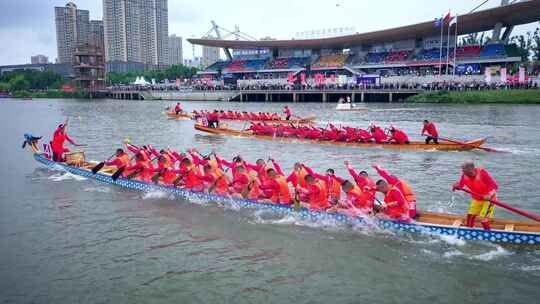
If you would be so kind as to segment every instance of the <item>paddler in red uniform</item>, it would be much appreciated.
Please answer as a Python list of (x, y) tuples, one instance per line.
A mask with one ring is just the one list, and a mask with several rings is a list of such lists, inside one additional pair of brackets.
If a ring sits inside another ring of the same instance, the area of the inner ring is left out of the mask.
[(75, 146), (81, 146), (74, 141), (74, 140), (69, 137), (65, 130), (67, 126), (67, 119), (65, 124), (60, 124), (53, 134), (53, 139), (51, 142), (51, 147), (53, 154), (53, 161), (60, 162), (65, 161), (63, 154), (71, 150), (63, 146), (66, 140)]
[(177, 116), (181, 111), (182, 113), (182, 108), (180, 104), (181, 103), (178, 103), (175, 105), (175, 109), (174, 109)]
[(173, 183), (173, 182), (176, 178), (176, 174), (171, 162), (164, 154), (163, 154), (158, 157), (158, 166), (155, 168), (151, 170), (154, 174), (159, 174), (159, 180), (161, 180), (163, 184), (169, 185)]
[(262, 159), (258, 159), (255, 165), (247, 163), (245, 163), (246, 168), (253, 170), (257, 172), (259, 180), (263, 183), (267, 181), (268, 177), (267, 172), (267, 170), (271, 168), (271, 167), (267, 165), (265, 161)]
[(385, 195), (384, 200), (384, 204), (380, 207), (382, 212), (392, 220), (396, 220), (407, 223), (411, 223), (411, 219), (409, 215), (409, 208), (408, 203), (401, 191), (395, 186), (390, 185), (384, 180), (380, 180), (376, 183), (378, 191)]
[(344, 179), (340, 177), (335, 175), (334, 169), (330, 168), (326, 170), (326, 175), (322, 175), (315, 172), (304, 164), (302, 164), (303, 167), (309, 175), (311, 175), (317, 179), (324, 182), (328, 193), (328, 198), (329, 202), (333, 205), (340, 201), (341, 197), (341, 191), (342, 193), (341, 185)]
[(377, 143), (385, 143), (388, 141), (388, 137), (387, 136), (381, 128), (375, 125), (373, 125), (370, 127), (370, 131), (374, 141)]
[(466, 225), (469, 227), (474, 227), (476, 217), (480, 215), (482, 219), (481, 223), (484, 229), (488, 230), (490, 229), (489, 218), (493, 217), (494, 210), (495, 206), (489, 201), (496, 200), (496, 191), (498, 190), (498, 186), (495, 180), (490, 175), (486, 169), (482, 168), (476, 168), (473, 162), (469, 161), (462, 164), (462, 173), (463, 173), (459, 182), (453, 185), (453, 191), (467, 187), (466, 188), (474, 193), (470, 195), (472, 198), (467, 216), (467, 221)]
[(223, 196), (228, 196), (229, 192), (229, 180), (227, 175), (222, 171), (214, 169), (209, 163), (204, 166), (204, 175), (197, 174), (197, 176), (204, 184), (204, 188), (211, 193)]
[(136, 161), (134, 165), (128, 167), (123, 171), (126, 171), (126, 175), (136, 172), (138, 173), (136, 177), (139, 180), (145, 182), (150, 182), (154, 168), (154, 167), (151, 161), (143, 156), (142, 153), (137, 153), (135, 159), (136, 157)]
[(286, 106), (283, 108), (283, 112), (285, 116), (285, 120), (290, 120), (290, 119), (292, 115), (292, 113), (288, 106)]
[(392, 126), (390, 129), (390, 132), (391, 136), (389, 140), (389, 142), (397, 144), (409, 144), (410, 142), (408, 137), (405, 132)]
[(301, 163), (298, 162), (294, 164), (293, 170), (289, 175), (286, 180), (292, 184), (295, 189), (299, 187), (306, 187), (305, 176), (309, 174), (307, 172), (303, 167)]
[(292, 204), (292, 199), (291, 195), (286, 179), (283, 174), (278, 173), (275, 169), (270, 168), (266, 170), (267, 179), (260, 187), (266, 197), (271, 203), (276, 204), (288, 205)]
[[(120, 148), (116, 150), (116, 157), (113, 159), (105, 162), (106, 167), (107, 166), (115, 166), (118, 170), (122, 167), (127, 168), (131, 166), (131, 161), (129, 155), (122, 149)], [(123, 177), (127, 176), (125, 168), (122, 174)]]
[(410, 217), (413, 218), (417, 215), (416, 204), (416, 197), (412, 189), (407, 182), (390, 174), (384, 169), (375, 164), (371, 165), (383, 179), (384, 178), (391, 186), (395, 186), (405, 198), (407, 202), (410, 209), (409, 212)]
[(368, 194), (373, 198), (374, 198), (376, 190), (376, 185), (374, 180), (370, 178), (367, 172), (366, 171), (362, 171), (358, 173), (357, 173), (347, 160), (344, 163), (349, 173), (353, 178), (356, 183), (360, 188), (361, 191), (366, 193)]
[(434, 123), (427, 120), (424, 120), (423, 124), (423, 128), (421, 134), (423, 136), (427, 136), (424, 143), (429, 144), (431, 140), (432, 141), (436, 144), (438, 144), (438, 132), (436, 127)]
[(299, 192), (303, 194), (307, 199), (307, 203), (303, 205), (311, 209), (318, 210), (325, 210), (330, 207), (328, 201), (328, 197), (326, 188), (324, 182), (317, 180), (311, 175), (307, 174), (305, 177), (306, 187), (299, 188)]
[(372, 212), (373, 202), (374, 198), (368, 193), (361, 190), (357, 185), (353, 185), (350, 181), (344, 180), (341, 185), (346, 195), (345, 199), (341, 201), (336, 205), (329, 210), (330, 211), (344, 212), (352, 216), (356, 216), (360, 214), (369, 214)]
[(207, 115), (208, 122), (208, 126), (211, 128), (218, 128), (219, 126), (219, 114), (217, 110), (216, 110)]
[(125, 145), (128, 151), (132, 152), (135, 155), (140, 154), (145, 158), (143, 159), (149, 160), (151, 156), (151, 152), (149, 150), (146, 146), (137, 147), (131, 144), (130, 143), (129, 139), (125, 139), (124, 142)]
[(232, 193), (233, 197), (238, 198), (246, 198), (249, 194), (251, 183), (250, 185), (251, 180), (249, 175), (246, 171), (246, 167), (240, 165), (240, 166), (236, 167), (236, 171), (233, 175), (233, 179), (230, 185), (230, 193)]
[(368, 173), (365, 171), (361, 171), (357, 173), (349, 162), (350, 161), (345, 161), (344, 163), (349, 173), (356, 183), (362, 189), (375, 190), (376, 186), (375, 181), (369, 177)]
[(183, 184), (183, 188), (198, 192), (203, 191), (204, 187), (203, 186), (203, 182), (199, 179), (200, 173), (200, 169), (194, 164), (192, 162), (188, 157), (182, 160), (179, 169), (174, 171), (179, 175), (180, 180)]

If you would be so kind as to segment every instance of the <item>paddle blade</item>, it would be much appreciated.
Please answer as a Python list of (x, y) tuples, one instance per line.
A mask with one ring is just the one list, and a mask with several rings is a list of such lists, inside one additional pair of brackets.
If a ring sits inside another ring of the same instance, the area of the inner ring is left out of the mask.
[(176, 178), (173, 182), (173, 184), (175, 187), (179, 185), (178, 184), (182, 181), (182, 178), (184, 177), (180, 176)]
[(141, 173), (143, 171), (139, 169), (137, 169), (137, 170), (127, 176), (126, 178), (129, 180), (135, 177)]
[(154, 175), (151, 179), (153, 183), (157, 183), (160, 177), (161, 177), (161, 173), (158, 173)]
[(296, 193), (294, 198), (293, 201), (294, 209), (297, 210), (301, 209), (301, 205), (300, 200), (298, 193)]
[(104, 167), (105, 163), (106, 162), (102, 162), (100, 163), (93, 168), (92, 167), (91, 173), (95, 175), (98, 172)]
[(125, 169), (125, 167), (122, 167), (118, 169), (112, 176), (112, 180), (115, 181), (119, 178), (124, 171)]

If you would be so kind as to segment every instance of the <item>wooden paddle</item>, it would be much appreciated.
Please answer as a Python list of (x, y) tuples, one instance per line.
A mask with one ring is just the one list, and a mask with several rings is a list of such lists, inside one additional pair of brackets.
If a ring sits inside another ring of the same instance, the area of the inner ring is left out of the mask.
[(123, 166), (119, 168), (111, 177), (113, 181), (116, 181), (125, 170), (125, 168), (127, 167)]
[(93, 175), (94, 175), (98, 172), (104, 167), (105, 163), (106, 162), (110, 160), (110, 159), (116, 155), (116, 153), (114, 153), (105, 161), (101, 162), (98, 164), (91, 170)]
[[(540, 222), (540, 217), (535, 215), (516, 208), (501, 202), (494, 200), (490, 200), (489, 202), (493, 204), (513, 212), (533, 220), (539, 222)], [(483, 196), (478, 194), (467, 189), (461, 188), (460, 189), (456, 189), (476, 196)]]
[[(438, 139), (452, 143), (459, 144), (471, 147), (489, 152), (504, 153), (510, 153), (510, 152), (498, 150), (490, 148), (478, 146), (476, 146), (473, 144), (468, 143), (443, 137), (438, 137)], [(428, 135), (423, 135), (426, 136), (430, 136)]]
[[(113, 181), (116, 181), (125, 170), (125, 166), (123, 166), (119, 168), (112, 176)], [(131, 159), (130, 157), (130, 163), (135, 157), (134, 155)]]
[[(125, 170), (125, 166), (122, 166), (114, 173), (113, 174), (111, 177), (113, 181), (116, 181)], [(135, 149), (140, 149), (140, 148), (132, 144), (128, 141), (124, 143), (131, 145), (131, 146), (135, 147)], [(135, 158), (135, 156), (134, 156), (130, 158), (130, 161), (134, 159), (132, 158)], [(109, 159), (113, 157), (111, 155), (111, 157)], [(97, 165), (99, 166), (101, 163)], [(124, 142), (126, 140), (125, 138)], [(94, 167), (93, 171), (95, 169)], [(134, 174), (136, 172), (135, 170)]]
[(253, 187), (255, 180), (251, 180), (253, 181), (250, 181), (246, 189), (247, 190), (244, 190), (241, 194), (243, 198), (247, 198)]
[[(129, 180), (135, 177), (141, 173), (144, 169), (145, 168), (141, 168), (137, 169), (125, 178)], [(157, 157), (155, 157), (150, 160), (150, 163), (157, 159)], [(124, 168), (126, 167), (122, 167), (117, 172), (121, 170), (123, 170), (122, 171), (126, 169)]]
[(295, 190), (295, 195), (293, 201), (294, 209), (297, 210), (298, 210), (302, 208), (298, 192), (299, 191)]
[(172, 184), (176, 187), (178, 186), (178, 185), (183, 179), (185, 177), (193, 170), (193, 168), (187, 171), (186, 172), (175, 179)]
[(156, 184), (157, 184), (157, 183), (159, 179), (163, 174), (165, 169), (163, 169), (161, 170), (151, 178), (152, 182)]

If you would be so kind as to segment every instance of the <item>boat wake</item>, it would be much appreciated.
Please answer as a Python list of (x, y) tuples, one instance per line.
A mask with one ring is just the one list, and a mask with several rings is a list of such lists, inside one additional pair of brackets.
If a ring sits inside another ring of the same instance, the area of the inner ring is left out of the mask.
[(422, 109), (418, 108), (387, 108), (385, 109), (370, 109), (370, 111), (375, 112), (406, 112), (410, 111), (413, 112), (417, 112)]
[(506, 250), (500, 246), (495, 246), (497, 247), (493, 250), (477, 255), (472, 256), (471, 259), (485, 261), (490, 261), (496, 259), (500, 257), (511, 255), (511, 251)]
[(96, 186), (94, 187), (87, 187), (83, 189), (83, 191), (88, 192), (106, 193), (110, 193), (111, 192), (111, 188), (107, 187), (100, 186)]
[(518, 155), (540, 155), (540, 149), (534, 148), (527, 148), (507, 147), (496, 147), (496, 149), (504, 152), (513, 154)]
[(63, 171), (62, 173), (58, 173), (53, 175), (49, 177), (49, 179), (54, 181), (57, 182), (69, 180), (82, 181), (87, 180), (87, 178), (77, 175), (67, 172)]
[(142, 195), (142, 199), (146, 199), (144, 200), (151, 199), (166, 199), (164, 198), (171, 199), (175, 199), (174, 195), (170, 193), (162, 191), (156, 190), (157, 191), (144, 192)]
[(454, 235), (449, 235), (435, 234), (435, 236), (439, 238), (439, 239), (447, 244), (455, 246), (465, 246), (466, 242), (465, 240), (461, 239)]

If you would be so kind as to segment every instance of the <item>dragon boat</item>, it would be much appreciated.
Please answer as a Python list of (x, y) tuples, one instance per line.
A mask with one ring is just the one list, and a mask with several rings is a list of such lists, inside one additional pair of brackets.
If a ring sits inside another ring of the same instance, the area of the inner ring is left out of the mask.
[[(307, 118), (302, 118), (287, 120), (262, 120), (240, 119), (231, 119), (221, 118), (220, 121), (248, 121), (261, 122), (277, 124), (295, 124), (293, 125), (302, 124), (312, 124), (316, 122), (316, 117), (305, 117)], [(175, 119), (183, 120), (194, 119), (198, 118), (189, 113), (185, 112), (181, 112), (177, 114), (169, 111), (164, 113), (168, 118)]]
[(379, 148), (392, 149), (415, 150), (428, 150), (457, 151), (465, 151), (477, 149), (483, 145), (486, 141), (486, 139), (482, 138), (462, 143), (450, 143), (442, 142), (438, 144), (421, 142), (412, 142), (408, 144), (373, 143), (348, 142), (325, 140), (315, 140), (302, 138), (266, 135), (259, 135), (247, 130), (237, 130), (223, 127), (217, 128), (211, 128), (198, 123), (194, 125), (195, 130), (213, 134), (236, 136), (256, 139), (261, 140), (271, 140), (285, 142), (293, 142), (317, 144), (326, 144), (362, 148)]
[[(55, 162), (48, 158), (47, 154), (43, 153), (38, 147), (39, 138), (26, 133), (24, 145), (31, 146), (34, 159), (39, 163), (52, 168), (62, 169), (72, 174), (101, 182), (139, 191), (161, 191), (173, 194), (178, 198), (204, 200), (245, 209), (267, 210), (277, 215), (291, 215), (317, 222), (331, 220), (347, 224), (358, 225), (374, 225), (378, 228), (426, 235), (452, 236), (458, 239), (480, 241), (485, 241), (509, 245), (536, 246), (540, 245), (540, 224), (535, 222), (500, 219), (491, 219), (492, 230), (485, 230), (477, 227), (471, 228), (462, 226), (465, 221), (464, 216), (431, 212), (419, 212), (416, 220), (410, 223), (405, 223), (376, 217), (352, 216), (346, 214), (312, 210), (304, 208), (297, 209), (292, 206), (284, 205), (278, 205), (243, 199), (236, 199), (203, 192), (195, 192), (173, 186), (143, 182), (136, 180), (131, 180), (121, 177), (113, 181), (112, 175), (117, 169), (112, 167), (104, 167), (100, 173), (93, 174), (91, 170), (97, 164), (93, 162), (87, 162), (84, 158), (84, 152), (78, 152), (67, 156), (65, 162)], [(477, 221), (476, 226), (481, 226)]]

